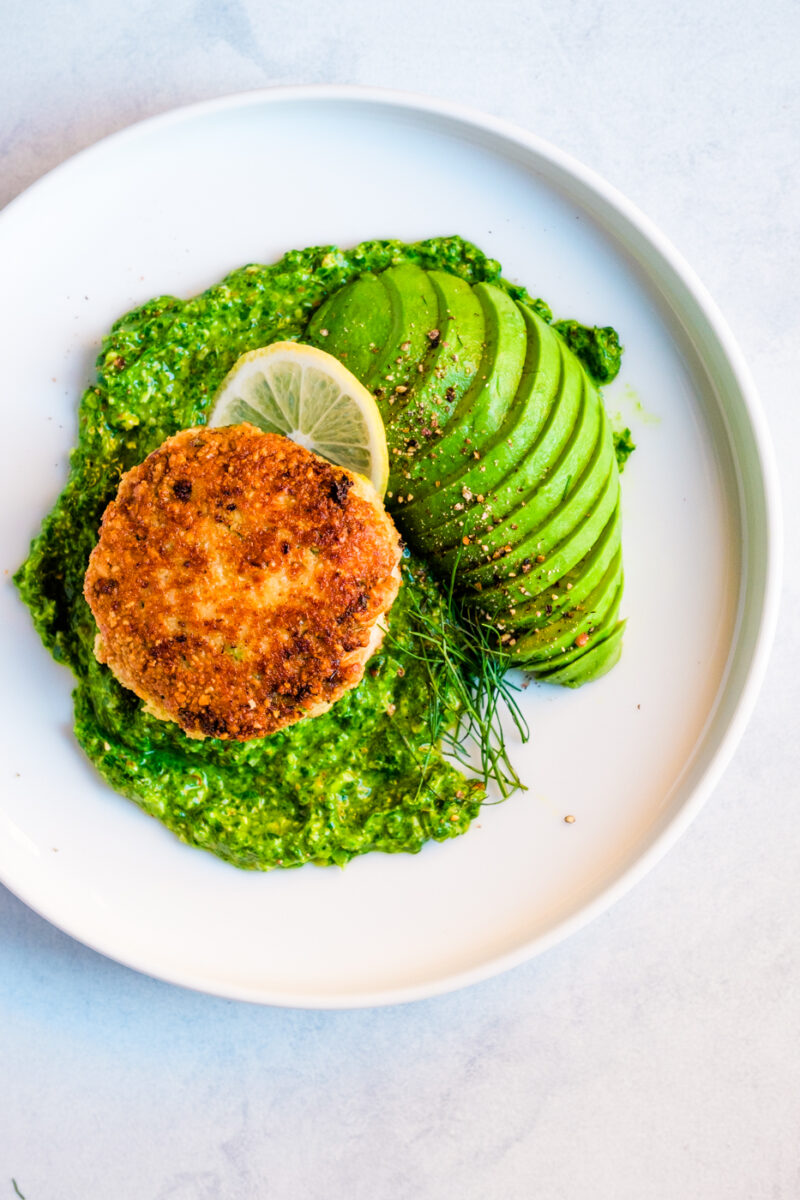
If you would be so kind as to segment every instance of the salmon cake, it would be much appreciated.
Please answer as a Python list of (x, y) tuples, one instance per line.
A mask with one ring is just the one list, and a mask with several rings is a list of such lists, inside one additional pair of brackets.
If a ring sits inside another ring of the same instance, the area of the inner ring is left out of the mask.
[(383, 640), (383, 620), (400, 588), (401, 539), (370, 482), (322, 459), (289, 439), (242, 424), (216, 428), (201, 427), (180, 431), (122, 477), (116, 498), (106, 508), (85, 577), (84, 594), (98, 626), (94, 655), (159, 718), (176, 722), (190, 737), (244, 740), (263, 737), (303, 718), (320, 714), (362, 679), (366, 663)]

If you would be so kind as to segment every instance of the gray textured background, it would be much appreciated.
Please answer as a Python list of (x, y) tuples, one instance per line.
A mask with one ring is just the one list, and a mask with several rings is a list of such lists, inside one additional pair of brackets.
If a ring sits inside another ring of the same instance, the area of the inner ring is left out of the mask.
[(123, 4), (116, 0), (0, 0), (0, 204), (76, 150), (142, 117), (201, 98), (276, 83), (346, 82), (418, 89), (511, 118), (550, 139), (607, 176), (650, 215), (693, 263), (731, 321), (760, 386), (783, 473), (789, 548), (781, 625), (764, 692), (737, 756), (701, 817), (657, 869), (615, 908), (565, 944), (512, 973), (450, 997), (382, 1011), (322, 1014), (261, 1009), (195, 995), (136, 975), (71, 941), (0, 890), (0, 1198), (13, 1196), (12, 1175), (27, 1200), (240, 1200), (290, 1197), (361, 1200), (449, 1197), (472, 1200), (795, 1200), (800, 1196), (800, 812), (798, 572), (800, 313), (800, 6), (791, 0), (701, 0), (694, 6), (620, 0), (561, 0), (559, 4), (412, 0), (388, 14), (365, 2), (206, 0)]

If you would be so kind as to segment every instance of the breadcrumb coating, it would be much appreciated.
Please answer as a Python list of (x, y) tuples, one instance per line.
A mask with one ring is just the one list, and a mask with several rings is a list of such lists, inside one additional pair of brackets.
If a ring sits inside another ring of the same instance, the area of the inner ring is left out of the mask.
[(84, 594), (98, 625), (95, 655), (160, 718), (177, 722), (189, 736), (244, 740), (266, 736), (291, 723), (326, 710), (361, 679), (367, 661), (383, 639), (381, 619), (395, 599), (399, 585), (400, 538), (370, 482), (322, 459), (290, 440), (243, 424), (212, 429), (199, 427), (177, 433), (122, 478), (116, 499), (107, 506), (85, 578)]

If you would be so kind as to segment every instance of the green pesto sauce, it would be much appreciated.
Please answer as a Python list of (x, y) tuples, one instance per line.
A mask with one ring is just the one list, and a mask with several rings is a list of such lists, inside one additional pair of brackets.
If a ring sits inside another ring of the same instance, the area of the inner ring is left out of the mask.
[(267, 738), (242, 743), (189, 739), (177, 725), (148, 716), (137, 697), (120, 686), (107, 669), (83, 654), (87, 671), (75, 691), (76, 737), (109, 785), (135, 800), (185, 840), (245, 868), (339, 863), (370, 850), (417, 852), (427, 839), (443, 840), (466, 831), (485, 794), (434, 750), (428, 759), (425, 686), (427, 679), (414, 655), (415, 637), (407, 608), (410, 588), (425, 589), (431, 606), (440, 603), (433, 588), (414, 577), (406, 565), (404, 586), (393, 609), (384, 649), (370, 661), (364, 680), (320, 717), (298, 723)]
[(572, 350), (583, 363), (589, 373), (599, 385), (610, 383), (619, 373), (623, 348), (620, 344), (617, 332), (613, 327), (588, 327), (574, 320), (561, 320), (554, 324)]
[(614, 448), (618, 466), (620, 472), (622, 472), (627, 461), (630, 456), (636, 449), (636, 445), (633, 441), (630, 428), (627, 426), (621, 429), (614, 429), (612, 433)]
[[(427, 678), (415, 656), (416, 636), (408, 595), (413, 587), (429, 607), (439, 603), (434, 586), (407, 560), (404, 586), (390, 616), (390, 635), (359, 686), (340, 699), (329, 712), (261, 740), (244, 743), (188, 739), (176, 725), (156, 720), (93, 656), (95, 624), (82, 592), (83, 578), (104, 509), (115, 494), (121, 476), (177, 431), (206, 421), (214, 391), (242, 353), (277, 340), (301, 340), (313, 312), (329, 294), (361, 274), (406, 261), (454, 272), (470, 282), (495, 281), (551, 319), (548, 307), (500, 278), (500, 265), (455, 236), (408, 245), (392, 241), (368, 242), (346, 252), (326, 246), (294, 251), (272, 266), (249, 265), (189, 301), (161, 295), (117, 320), (98, 357), (98, 381), (83, 394), (69, 480), (15, 579), (46, 647), (75, 673), (75, 732), (78, 741), (105, 780), (191, 844), (205, 848), (242, 868), (342, 863), (369, 850), (417, 852), (428, 839), (442, 840), (463, 833), (477, 814), (485, 793), (426, 742)], [(613, 377), (615, 345), (606, 330), (580, 332), (584, 327), (569, 323), (575, 348), (591, 372), (602, 367), (604, 382)]]

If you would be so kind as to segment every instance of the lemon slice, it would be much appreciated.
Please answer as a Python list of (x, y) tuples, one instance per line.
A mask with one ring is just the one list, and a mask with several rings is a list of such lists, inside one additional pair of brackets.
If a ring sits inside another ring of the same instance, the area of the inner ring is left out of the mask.
[(380, 496), (384, 495), (388, 481), (389, 463), (384, 426), (374, 398), (356, 378), (332, 355), (308, 345), (292, 342), (279, 342), (247, 353), (240, 357), (222, 383), (215, 398), (209, 422), (210, 427), (248, 422), (263, 430), (285, 436), (331, 462), (369, 479)]

